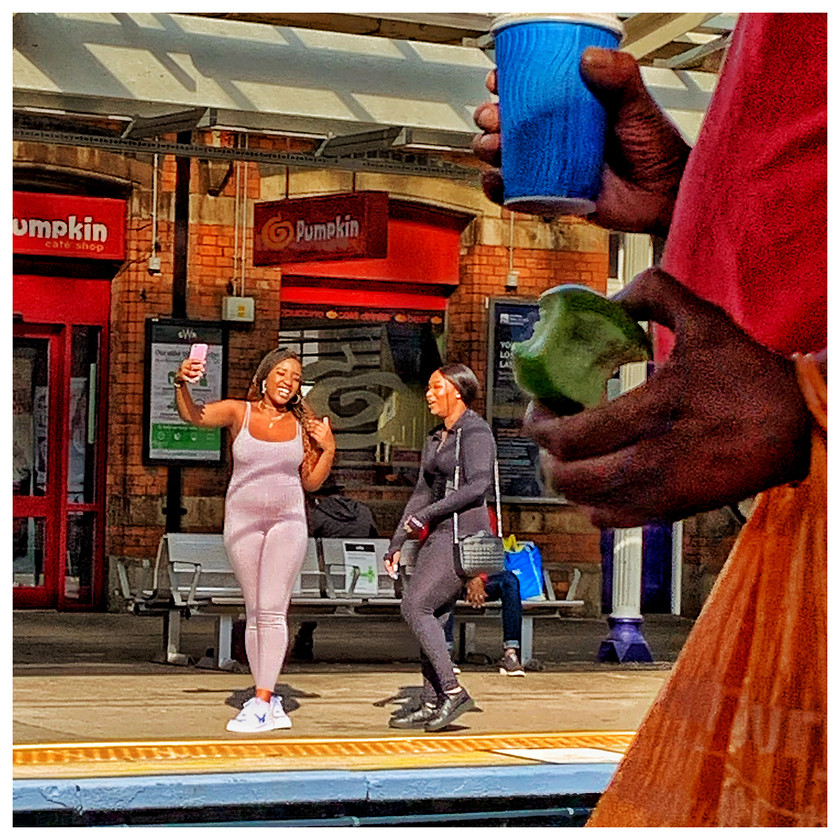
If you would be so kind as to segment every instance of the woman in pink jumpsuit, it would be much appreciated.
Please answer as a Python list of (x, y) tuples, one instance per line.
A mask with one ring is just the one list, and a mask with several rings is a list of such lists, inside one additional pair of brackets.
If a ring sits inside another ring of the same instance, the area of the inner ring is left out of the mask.
[(199, 427), (229, 427), (233, 436), (233, 469), (225, 500), (224, 543), (246, 601), (246, 652), (257, 692), (227, 725), (228, 731), (255, 732), (291, 727), (291, 723), (274, 688), (288, 648), (287, 612), (295, 580), (303, 563), (308, 537), (303, 491), (316, 491), (330, 472), (335, 451), (335, 441), (327, 418), (320, 420), (314, 417), (300, 396), (301, 364), (296, 354), (282, 349), (269, 352), (259, 365), (246, 401), (227, 399), (201, 406), (194, 404), (186, 385), (204, 372), (204, 362), (184, 359), (175, 377), (176, 403), (181, 418)]

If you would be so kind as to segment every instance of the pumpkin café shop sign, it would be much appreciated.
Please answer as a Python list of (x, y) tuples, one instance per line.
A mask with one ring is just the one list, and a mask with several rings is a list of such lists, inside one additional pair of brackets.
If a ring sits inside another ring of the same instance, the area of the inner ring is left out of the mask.
[(387, 254), (388, 194), (380, 191), (361, 191), (350, 193), (255, 203), (254, 209), (254, 265), (273, 265), (285, 263), (360, 258), (385, 258)]

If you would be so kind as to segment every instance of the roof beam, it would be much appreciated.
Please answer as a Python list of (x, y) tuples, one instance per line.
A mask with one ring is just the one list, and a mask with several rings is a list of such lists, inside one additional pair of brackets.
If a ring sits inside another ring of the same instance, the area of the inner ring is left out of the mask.
[(730, 44), (733, 34), (730, 32), (707, 43), (700, 45), (667, 59), (654, 59), (654, 66), (675, 70), (704, 69), (711, 69), (707, 66), (712, 60), (719, 65), (722, 59), (723, 54)]
[(200, 107), (153, 117), (145, 117), (135, 114), (123, 134), (123, 138), (144, 138), (196, 129), (207, 116), (208, 108)]
[(94, 135), (13, 126), (13, 140), (21, 142), (32, 142), (92, 148), (120, 153), (176, 155), (214, 161), (251, 161), (267, 165), (321, 169), (326, 168), (353, 171), (368, 171), (397, 175), (416, 175), (479, 183), (481, 170), (477, 167), (467, 167), (432, 156), (419, 154), (402, 155), (391, 152), (378, 152), (370, 151), (366, 154), (316, 157), (313, 153), (276, 151), (254, 148), (226, 147), (112, 136)]
[(401, 132), (401, 127), (394, 126), (383, 129), (337, 136), (332, 135), (325, 139), (315, 152), (315, 157), (338, 157), (372, 151), (386, 150), (392, 146), (394, 141)]
[(454, 14), (432, 13), (428, 14), (412, 13), (403, 14), (391, 13), (354, 14), (350, 13), (296, 13), (289, 14), (268, 12), (264, 13), (189, 13), (193, 15), (285, 27), (291, 27), (338, 32), (361, 35), (373, 35), (403, 40), (414, 40), (445, 44), (461, 44), (464, 40), (475, 39), (488, 31), (494, 16), (490, 14)]
[(663, 47), (672, 41), (695, 29), (711, 18), (715, 17), (717, 13), (641, 13), (632, 16), (624, 21), (625, 37), (621, 46), (622, 50), (629, 53), (638, 60)]

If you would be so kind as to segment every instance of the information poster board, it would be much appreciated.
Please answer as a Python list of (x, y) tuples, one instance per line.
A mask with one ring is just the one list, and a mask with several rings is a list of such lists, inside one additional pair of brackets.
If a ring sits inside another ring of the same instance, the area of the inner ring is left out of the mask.
[(206, 373), (201, 380), (189, 386), (191, 396), (198, 406), (223, 398), (225, 387), (226, 332), (223, 325), (215, 322), (168, 320), (152, 318), (146, 322), (146, 381), (144, 405), (144, 463), (174, 465), (221, 464), (223, 455), (221, 429), (201, 429), (184, 422), (176, 411), (174, 377), (183, 359), (187, 357), (192, 343), (207, 343)]
[(488, 377), (487, 418), (496, 438), (499, 464), (501, 496), (508, 501), (533, 500), (559, 501), (556, 497), (546, 495), (541, 475), (539, 447), (521, 433), (521, 424), (530, 399), (518, 386), (514, 378), (512, 362), (512, 344), (530, 338), (539, 315), (538, 301), (514, 300), (506, 298), (490, 300), (489, 369), (492, 374)]
[(346, 571), (346, 590), (351, 588), (354, 569), (351, 567), (359, 567), (359, 576), (355, 584), (354, 595), (376, 595), (378, 591), (378, 572), (376, 550), (374, 543), (354, 542), (344, 542), (343, 548)]

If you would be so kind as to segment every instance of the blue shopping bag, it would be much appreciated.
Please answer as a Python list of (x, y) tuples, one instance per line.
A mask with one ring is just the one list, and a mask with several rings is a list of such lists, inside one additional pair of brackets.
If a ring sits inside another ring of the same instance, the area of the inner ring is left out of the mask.
[(529, 541), (521, 542), (514, 541), (510, 549), (506, 551), (506, 568), (518, 577), (521, 600), (538, 599), (543, 599), (543, 581), (541, 552), (534, 542)]

